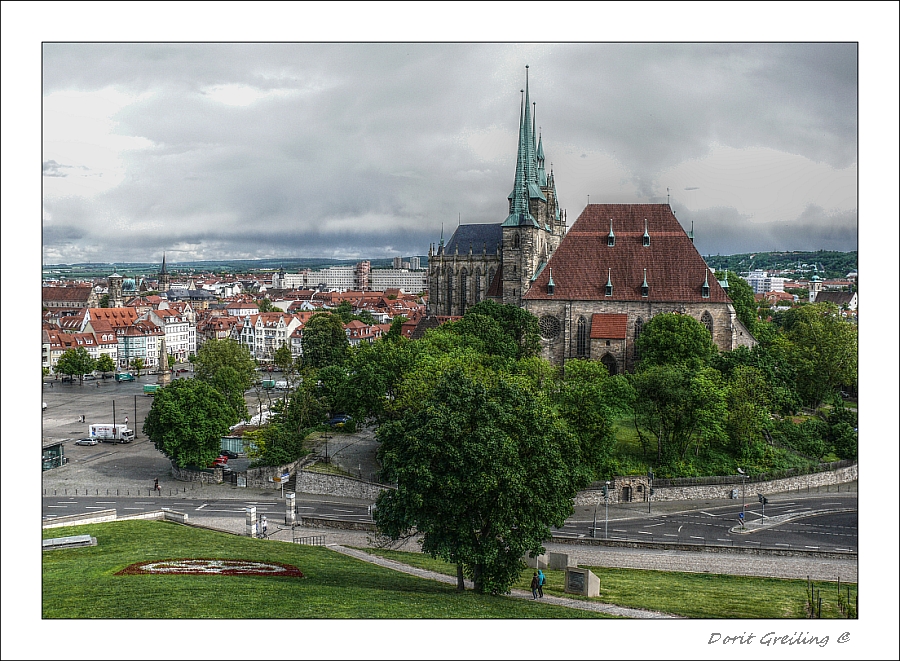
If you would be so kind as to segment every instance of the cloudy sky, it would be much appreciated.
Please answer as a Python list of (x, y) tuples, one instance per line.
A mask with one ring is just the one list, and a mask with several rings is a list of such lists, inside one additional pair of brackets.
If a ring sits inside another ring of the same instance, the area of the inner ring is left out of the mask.
[(458, 223), (502, 222), (513, 181), (520, 99), (528, 64), (531, 94), (548, 161), (555, 173), (559, 198), (571, 225), (587, 203), (670, 203), (687, 229), (693, 221), (698, 249), (704, 254), (769, 250), (856, 249), (858, 210), (858, 46), (853, 43), (575, 43), (45, 43), (42, 48), (42, 262), (157, 261), (165, 250), (170, 260), (275, 257), (384, 257), (427, 253), (428, 246)]

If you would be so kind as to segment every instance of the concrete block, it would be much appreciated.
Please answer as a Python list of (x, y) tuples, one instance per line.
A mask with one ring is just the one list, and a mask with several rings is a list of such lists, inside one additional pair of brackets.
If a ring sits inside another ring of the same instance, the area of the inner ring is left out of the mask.
[(568, 554), (553, 552), (551, 552), (547, 554), (548, 556), (548, 565), (550, 570), (565, 570), (569, 565), (569, 558)]

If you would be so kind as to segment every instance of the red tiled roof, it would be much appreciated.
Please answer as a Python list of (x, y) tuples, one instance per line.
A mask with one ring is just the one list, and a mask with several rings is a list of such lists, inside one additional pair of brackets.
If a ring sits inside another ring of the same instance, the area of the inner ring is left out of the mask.
[(76, 286), (70, 287), (42, 287), (42, 301), (55, 301), (78, 302), (87, 303), (92, 293), (92, 287)]
[(604, 313), (598, 313), (592, 315), (590, 339), (626, 339), (627, 320), (628, 314)]
[[(528, 300), (583, 300), (708, 302), (717, 303), (729, 302), (728, 298), (667, 204), (594, 204), (586, 206), (524, 298)], [(643, 298), (641, 289), (645, 270), (650, 296)], [(552, 296), (546, 293), (551, 270), (556, 290)], [(607, 241), (611, 220), (616, 245), (609, 247)], [(650, 244), (647, 248), (642, 245), (646, 218)], [(604, 296), (608, 277), (614, 287), (612, 297)], [(708, 298), (703, 298), (701, 290), (706, 277), (710, 289)]]

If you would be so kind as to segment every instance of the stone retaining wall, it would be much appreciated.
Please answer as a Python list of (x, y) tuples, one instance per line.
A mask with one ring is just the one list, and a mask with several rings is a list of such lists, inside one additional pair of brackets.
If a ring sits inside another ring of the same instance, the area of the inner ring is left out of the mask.
[[(747, 494), (764, 493), (780, 493), (853, 482), (858, 479), (858, 463), (851, 466), (829, 471), (795, 476), (763, 482), (748, 482), (745, 487)], [(740, 495), (742, 484), (728, 484), (668, 487), (654, 487), (652, 497), (653, 502), (707, 499), (724, 499), (732, 497), (732, 490), (736, 490)], [(616, 477), (610, 484), (609, 503), (627, 502), (621, 499), (625, 487), (631, 488), (632, 498), (628, 502), (646, 502), (646, 476), (637, 477)], [(600, 488), (582, 490), (576, 496), (574, 504), (578, 506), (602, 505), (605, 501)], [(642, 490), (638, 493), (637, 486), (643, 486)]]
[(394, 488), (387, 485), (377, 484), (355, 478), (304, 470), (299, 470), (296, 476), (296, 492), (301, 493), (323, 495), (332, 495), (371, 500), (375, 500), (382, 491)]
[(173, 511), (167, 508), (161, 510), (118, 516), (117, 511), (113, 509), (55, 518), (42, 524), (43, 529), (101, 523), (126, 520), (163, 520), (181, 523), (188, 523), (189, 514)]
[(223, 481), (223, 469), (219, 467), (211, 469), (201, 470), (194, 468), (180, 468), (172, 463), (172, 474), (173, 478), (180, 481), (193, 482), (198, 482), (202, 484), (221, 484)]
[(265, 489), (280, 489), (282, 485), (273, 481), (270, 479), (288, 472), (294, 474), (301, 460), (298, 460), (285, 465), (273, 467), (267, 466), (247, 469), (246, 471), (236, 473), (237, 476), (242, 476), (246, 477), (246, 484), (247, 488)]
[(728, 546), (657, 542), (603, 540), (584, 538), (575, 538), (564, 536), (553, 536), (550, 541), (563, 544), (617, 548), (652, 549), (674, 551), (688, 551), (700, 553), (711, 553), (768, 556), (799, 557), (838, 559), (858, 558), (858, 554), (851, 552), (837, 552), (791, 549), (780, 549), (749, 547), (732, 547)]

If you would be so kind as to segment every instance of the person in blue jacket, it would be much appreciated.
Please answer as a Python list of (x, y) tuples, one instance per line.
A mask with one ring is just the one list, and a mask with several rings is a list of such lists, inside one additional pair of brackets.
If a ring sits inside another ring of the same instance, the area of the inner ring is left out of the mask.
[(545, 576), (540, 568), (538, 571), (538, 594), (539, 598), (543, 598), (544, 596), (542, 588), (545, 582)]

